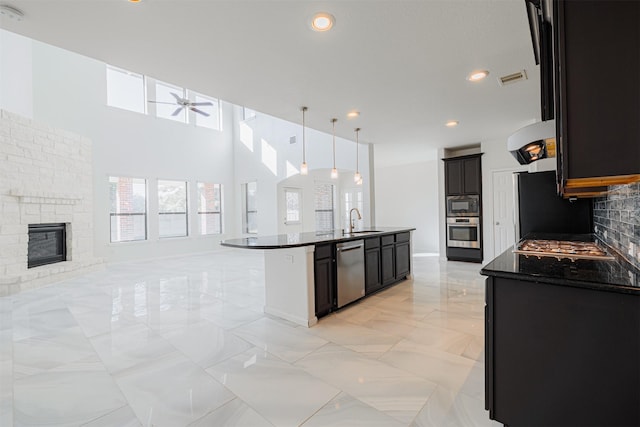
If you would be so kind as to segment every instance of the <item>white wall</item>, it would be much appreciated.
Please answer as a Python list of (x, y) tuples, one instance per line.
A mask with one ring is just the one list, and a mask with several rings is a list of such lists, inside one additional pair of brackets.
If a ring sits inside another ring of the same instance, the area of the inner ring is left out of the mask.
[[(226, 103), (222, 104), (223, 132), (216, 131), (106, 106), (106, 69), (104, 63), (32, 40), (31, 46), (33, 109), (34, 121), (79, 134), (90, 139), (93, 144), (93, 214), (95, 255), (113, 261), (156, 257), (218, 249), (220, 239), (227, 236), (198, 236), (194, 213), (190, 214), (192, 235), (185, 238), (158, 239), (157, 228), (156, 184), (158, 179), (186, 180), (190, 183), (190, 194), (194, 197), (196, 181), (223, 183), (224, 205), (229, 208), (224, 216), (224, 230), (234, 230), (236, 218), (233, 209), (235, 203), (233, 165), (233, 117), (232, 106)], [(148, 241), (110, 243), (108, 176), (130, 176), (148, 179)], [(1, 99), (2, 107), (13, 112), (17, 100), (17, 94)], [(10, 75), (4, 70), (13, 68), (2, 61), (3, 76)], [(13, 84), (3, 79), (3, 86)], [(193, 213), (196, 203), (189, 203)], [(3, 38), (3, 48), (9, 39)]]
[(27, 118), (33, 118), (32, 65), (32, 40), (0, 29), (0, 107), (4, 109), (15, 113)]
[(440, 218), (438, 211), (438, 160), (434, 157), (437, 151), (433, 150), (432, 159), (417, 163), (376, 168), (376, 221), (379, 226), (402, 226), (415, 227), (412, 244), (414, 252), (428, 252), (435, 253), (439, 252), (438, 237)]
[[(315, 180), (334, 181), (329, 177), (333, 162), (331, 134), (311, 129), (306, 129), (306, 159), (309, 170), (309, 176), (299, 176), (298, 181), (290, 179), (299, 174), (299, 168), (302, 161), (302, 125), (289, 122), (258, 112), (256, 117), (243, 122), (239, 122), (236, 129), (234, 166), (235, 170), (235, 191), (240, 195), (240, 187), (243, 183), (257, 181), (258, 235), (274, 235), (283, 231), (282, 224), (284, 216), (278, 206), (280, 183), (288, 178), (290, 183), (304, 189), (303, 200), (313, 201), (312, 185), (307, 184)], [(340, 173), (340, 177), (336, 184), (343, 179), (352, 179), (356, 164), (356, 142), (336, 137), (336, 165)], [(364, 209), (362, 213), (365, 218), (370, 218), (369, 169), (369, 157), (367, 145), (361, 141), (359, 151), (359, 169), (363, 177)], [(314, 217), (305, 208), (303, 230), (314, 231)], [(238, 236), (242, 235), (242, 223), (238, 221), (233, 233)], [(236, 209), (239, 219), (242, 212), (241, 199), (236, 200)], [(346, 121), (338, 121), (336, 126), (354, 126)], [(236, 106), (236, 114), (241, 118), (241, 108)], [(296, 136), (296, 143), (290, 144), (291, 136)], [(332, 125), (327, 118), (327, 127), (330, 131)], [(307, 114), (312, 114), (314, 110), (310, 108)]]

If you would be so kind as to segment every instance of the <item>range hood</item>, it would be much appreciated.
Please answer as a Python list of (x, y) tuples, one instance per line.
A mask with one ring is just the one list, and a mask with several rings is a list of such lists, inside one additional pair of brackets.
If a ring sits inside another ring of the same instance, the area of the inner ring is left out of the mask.
[(555, 157), (556, 153), (556, 133), (555, 120), (549, 120), (536, 123), (523, 127), (507, 138), (507, 148), (514, 156), (519, 163), (524, 165), (545, 158)]

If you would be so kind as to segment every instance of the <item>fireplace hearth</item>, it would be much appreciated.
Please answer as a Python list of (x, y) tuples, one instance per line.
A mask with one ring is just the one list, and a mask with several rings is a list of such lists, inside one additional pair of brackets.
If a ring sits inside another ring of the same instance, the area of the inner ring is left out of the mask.
[(28, 230), (29, 239), (28, 246), (28, 268), (34, 267), (66, 261), (67, 257), (66, 236), (66, 223), (57, 223), (55, 224), (30, 224)]

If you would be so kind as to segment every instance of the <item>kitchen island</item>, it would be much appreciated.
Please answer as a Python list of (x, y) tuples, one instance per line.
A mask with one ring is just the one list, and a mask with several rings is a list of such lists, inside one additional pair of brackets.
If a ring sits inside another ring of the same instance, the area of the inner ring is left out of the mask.
[(364, 282), (362, 292), (357, 298), (364, 297), (411, 276), (410, 264), (411, 252), (411, 233), (415, 228), (377, 227), (373, 229), (360, 230), (349, 233), (341, 231), (294, 233), (271, 236), (260, 236), (226, 240), (221, 242), (222, 246), (246, 249), (264, 249), (265, 265), (265, 313), (280, 317), (300, 325), (309, 327), (317, 323), (318, 318), (342, 307), (338, 302), (338, 293), (340, 277), (336, 271), (336, 246), (348, 242), (362, 242), (364, 263), (357, 268), (363, 268)]
[(485, 403), (491, 418), (510, 426), (533, 425), (557, 426), (561, 425), (618, 426), (640, 425), (640, 272), (618, 255), (612, 260), (570, 259), (545, 256), (541, 257), (514, 253), (512, 247), (480, 270), (486, 277), (485, 340)]

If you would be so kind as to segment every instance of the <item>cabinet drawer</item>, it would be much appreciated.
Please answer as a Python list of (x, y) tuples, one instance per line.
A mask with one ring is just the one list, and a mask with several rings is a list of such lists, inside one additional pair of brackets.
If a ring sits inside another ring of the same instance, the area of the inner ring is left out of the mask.
[(378, 237), (374, 237), (376, 238), (369, 238), (365, 239), (365, 249), (369, 249), (376, 248), (380, 247), (380, 238)]
[(410, 239), (410, 232), (406, 232), (402, 233), (399, 233), (395, 235), (396, 237), (396, 242), (408, 242)]
[(315, 252), (314, 256), (316, 260), (317, 259), (331, 258), (332, 256), (333, 250), (332, 252), (333, 245), (329, 244), (325, 244), (327, 245), (316, 245), (315, 248)]
[(381, 242), (382, 246), (390, 245), (394, 243), (395, 241), (395, 236), (393, 235), (384, 235), (386, 236), (381, 236)]

